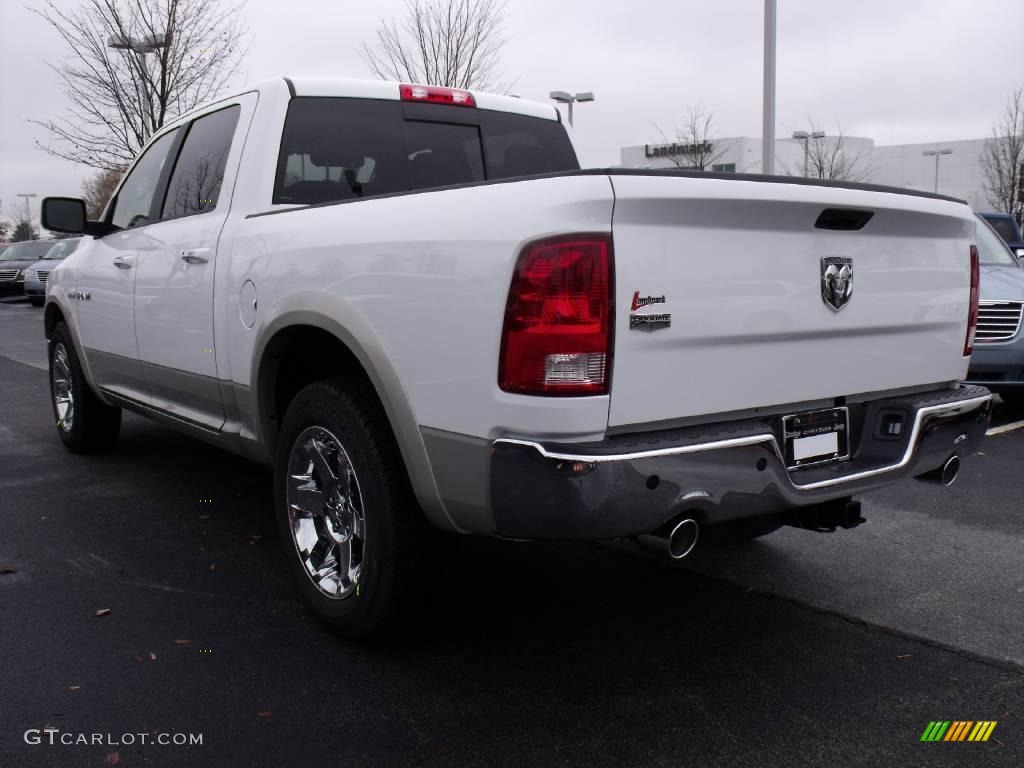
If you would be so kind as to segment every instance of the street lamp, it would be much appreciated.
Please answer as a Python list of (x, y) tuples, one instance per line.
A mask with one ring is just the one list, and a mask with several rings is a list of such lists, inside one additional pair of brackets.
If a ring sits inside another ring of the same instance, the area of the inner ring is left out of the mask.
[(943, 155), (948, 155), (953, 153), (953, 150), (949, 148), (938, 150), (926, 150), (922, 152), (923, 156), (935, 156), (935, 172), (934, 191), (938, 193), (939, 165), (940, 157)]
[(808, 174), (809, 139), (820, 139), (825, 137), (824, 131), (816, 131), (809, 133), (806, 131), (795, 131), (791, 136), (795, 139), (803, 141), (804, 149), (804, 169), (803, 176), (807, 178)]
[(777, 0), (764, 0), (764, 52), (763, 76), (762, 174), (774, 175), (775, 169), (775, 102), (776, 80), (776, 22)]
[(154, 34), (138, 39), (123, 35), (109, 37), (107, 43), (108, 48), (119, 50), (129, 50), (135, 52), (141, 72), (141, 77), (148, 119), (147, 134), (155, 128), (152, 101), (149, 88), (150, 82), (145, 56), (150, 53), (154, 53), (160, 49), (169, 46), (171, 41), (171, 34), (168, 32), (163, 34)]
[(548, 97), (557, 102), (567, 104), (568, 114), (568, 121), (571, 128), (573, 125), (573, 104), (577, 102), (591, 102), (595, 100), (593, 92), (582, 92), (574, 95), (564, 91), (551, 91)]
[(33, 239), (32, 236), (32, 219), (29, 199), (37, 197), (37, 193), (17, 193), (16, 196), (24, 199), (24, 203), (25, 221), (29, 240)]

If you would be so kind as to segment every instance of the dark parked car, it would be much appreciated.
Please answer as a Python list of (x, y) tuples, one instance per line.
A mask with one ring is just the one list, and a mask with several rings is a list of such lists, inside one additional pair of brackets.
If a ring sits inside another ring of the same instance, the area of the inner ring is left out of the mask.
[(81, 238), (65, 238), (57, 241), (46, 253), (40, 261), (34, 263), (23, 271), (23, 279), (24, 293), (29, 299), (33, 306), (42, 307), (45, 301), (45, 288), (50, 271), (62, 260), (72, 253), (81, 242)]
[(975, 235), (981, 264), (979, 315), (974, 348), (967, 378), (969, 382), (983, 385), (998, 393), (1007, 401), (1024, 399), (1024, 331), (1021, 326), (1024, 313), (1024, 269), (994, 229), (980, 215)]
[(43, 257), (56, 241), (52, 239), (17, 242), (10, 245), (0, 256), (0, 296), (23, 295), (24, 270)]
[(1024, 236), (1018, 223), (1011, 215), (1006, 213), (987, 212), (979, 214), (999, 235), (1015, 254), (1019, 258), (1024, 258)]

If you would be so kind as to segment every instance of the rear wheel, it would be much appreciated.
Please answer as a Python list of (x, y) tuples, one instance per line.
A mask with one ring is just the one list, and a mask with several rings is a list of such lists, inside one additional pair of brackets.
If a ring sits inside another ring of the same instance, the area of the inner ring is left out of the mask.
[(305, 597), (320, 618), (337, 631), (350, 636), (364, 636), (377, 631), (396, 618), (410, 586), (413, 563), (412, 537), (426, 527), (414, 498), (399, 451), (384, 414), (367, 388), (338, 379), (305, 386), (291, 401), (283, 422), (275, 460), (275, 490), (278, 526), (288, 559)]
[(86, 453), (109, 450), (117, 440), (121, 422), (121, 409), (107, 405), (98, 399), (86, 380), (69, 332), (65, 324), (61, 322), (54, 327), (49, 344), (49, 365), (51, 400), (58, 433), (66, 448), (75, 453)]

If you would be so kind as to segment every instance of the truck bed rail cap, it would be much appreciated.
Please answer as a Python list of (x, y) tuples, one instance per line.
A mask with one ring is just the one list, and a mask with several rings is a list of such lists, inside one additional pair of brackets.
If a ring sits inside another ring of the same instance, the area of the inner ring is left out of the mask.
[(842, 180), (835, 180), (788, 176), (725, 172), (694, 171), (678, 169), (652, 169), (617, 167), (592, 170), (614, 176), (670, 176), (707, 179), (715, 179), (827, 187), (905, 195), (946, 201), (966, 205), (966, 201), (955, 197), (913, 189)]

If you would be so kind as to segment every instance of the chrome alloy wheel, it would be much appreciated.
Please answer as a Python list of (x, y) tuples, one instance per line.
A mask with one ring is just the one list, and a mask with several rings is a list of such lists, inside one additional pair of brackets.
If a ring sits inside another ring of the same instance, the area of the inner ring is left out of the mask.
[(337, 437), (322, 427), (315, 426), (304, 429), (296, 438), (289, 456), (286, 500), (289, 524), (296, 550), (308, 576), (322, 593), (331, 599), (344, 599), (357, 589), (362, 571), (365, 548), (365, 524), (363, 500), (353, 465)]
[(73, 384), (71, 366), (67, 351), (63, 343), (59, 342), (54, 347), (51, 379), (52, 393), (58, 420), (58, 427), (65, 433), (70, 432), (73, 427), (75, 414)]

